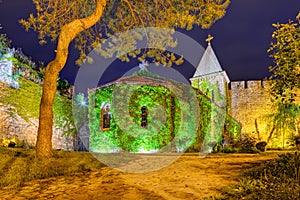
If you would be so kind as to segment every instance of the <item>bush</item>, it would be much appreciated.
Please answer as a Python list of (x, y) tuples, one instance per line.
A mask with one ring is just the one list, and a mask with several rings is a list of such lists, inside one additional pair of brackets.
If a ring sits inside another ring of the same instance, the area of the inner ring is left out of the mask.
[(246, 135), (242, 137), (233, 145), (233, 148), (236, 148), (238, 152), (243, 153), (256, 153), (258, 152), (255, 147), (256, 141), (256, 139), (247, 135)]
[(13, 147), (22, 148), (26, 147), (26, 145), (25, 141), (17, 138), (11, 138), (5, 139), (7, 138), (4, 138), (0, 139), (0, 146), (4, 147), (8, 147), (10, 143), (15, 143), (15, 146)]
[(266, 151), (265, 150), (265, 148), (267, 144), (267, 142), (262, 141), (264, 142), (259, 142), (255, 145), (256, 149), (262, 152)]
[(298, 135), (296, 136), (294, 136), (289, 139), (290, 147), (295, 148), (298, 150), (300, 150), (300, 136)]
[(220, 194), (206, 198), (207, 199), (243, 199), (247, 200), (254, 199), (260, 199), (264, 200), (271, 199), (282, 199), (289, 200), (300, 199), (300, 155), (297, 153), (293, 154), (289, 153), (287, 154), (279, 155), (278, 159), (271, 160), (255, 169), (247, 172), (243, 175), (243, 179), (236, 185), (224, 188), (222, 190), (221, 194)]
[(230, 146), (224, 146), (224, 148), (222, 148), (220, 152), (223, 153), (236, 153), (239, 151), (237, 149)]

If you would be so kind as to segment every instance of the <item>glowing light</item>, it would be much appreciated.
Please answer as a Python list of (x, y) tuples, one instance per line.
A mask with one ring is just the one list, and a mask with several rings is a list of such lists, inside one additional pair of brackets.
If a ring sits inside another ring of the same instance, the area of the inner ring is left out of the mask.
[(75, 99), (77, 103), (78, 103), (80, 107), (86, 107), (88, 105), (87, 100), (87, 99), (84, 95), (83, 93), (79, 93), (76, 97)]

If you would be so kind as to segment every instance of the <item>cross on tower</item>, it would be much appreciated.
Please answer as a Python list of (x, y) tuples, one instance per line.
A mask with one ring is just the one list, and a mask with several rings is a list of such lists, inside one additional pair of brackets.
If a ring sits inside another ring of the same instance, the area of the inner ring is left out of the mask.
[(148, 62), (144, 60), (142, 60), (142, 64), (141, 62), (138, 67), (140, 68), (140, 70), (148, 71), (146, 67), (147, 66), (149, 66)]
[(207, 43), (208, 41), (208, 45), (211, 45), (211, 39), (212, 41), (214, 37), (213, 36), (209, 34), (206, 40)]

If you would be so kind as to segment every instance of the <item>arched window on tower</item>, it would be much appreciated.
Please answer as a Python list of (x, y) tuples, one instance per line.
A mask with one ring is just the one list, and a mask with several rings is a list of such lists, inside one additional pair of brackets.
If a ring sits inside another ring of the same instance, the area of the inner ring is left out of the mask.
[(146, 106), (143, 106), (141, 109), (142, 114), (141, 115), (141, 127), (146, 128), (147, 128), (148, 123), (147, 119), (148, 115), (148, 110)]
[(104, 131), (105, 130), (109, 130), (110, 128), (111, 113), (110, 112), (110, 104), (108, 103), (103, 103), (101, 107), (100, 122), (100, 130)]

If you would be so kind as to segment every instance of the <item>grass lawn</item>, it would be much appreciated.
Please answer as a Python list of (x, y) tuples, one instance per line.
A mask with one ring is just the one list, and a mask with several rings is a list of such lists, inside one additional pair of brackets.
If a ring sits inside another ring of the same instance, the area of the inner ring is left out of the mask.
[(101, 163), (88, 152), (77, 152), (55, 151), (53, 158), (49, 159), (40, 160), (35, 157), (35, 151), (32, 149), (10, 148), (0, 147), (0, 189), (6, 186), (11, 186), (11, 188), (16, 189), (22, 186), (24, 182), (36, 179), (41, 179), (49, 177), (53, 177), (63, 175), (73, 175), (77, 173), (81, 173), (99, 169), (105, 166), (105, 165)]

